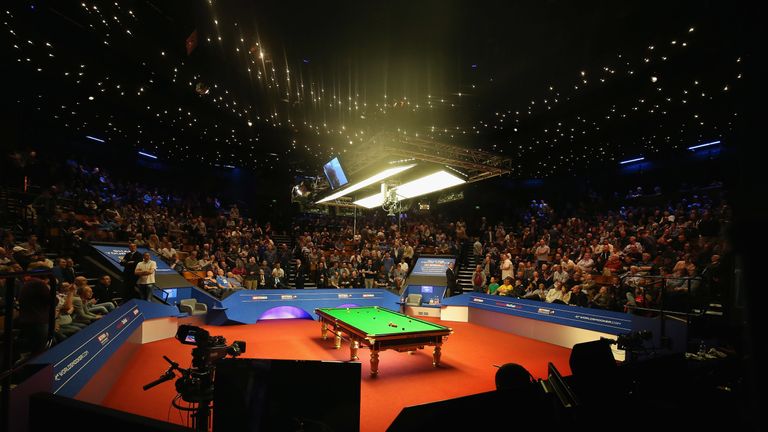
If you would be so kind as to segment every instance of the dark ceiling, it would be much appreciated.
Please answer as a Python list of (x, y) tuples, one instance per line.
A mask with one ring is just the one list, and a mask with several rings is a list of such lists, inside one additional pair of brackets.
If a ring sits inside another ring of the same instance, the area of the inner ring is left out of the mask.
[(188, 1), (87, 1), (82, 2), (18, 1), (3, 7), (3, 68), (9, 81), (13, 116), (26, 128), (53, 138), (85, 139), (86, 134), (106, 141), (107, 145), (154, 154), (162, 160), (177, 160), (266, 171), (277, 170), (318, 174), (323, 163), (335, 155), (344, 156), (379, 132), (395, 132), (507, 155), (516, 161), (516, 177), (543, 177), (635, 157), (673, 158), (697, 143), (728, 139), (738, 125), (744, 82), (752, 57), (746, 48), (745, 12), (721, 2), (501, 2), (449, 1), (324, 2)]

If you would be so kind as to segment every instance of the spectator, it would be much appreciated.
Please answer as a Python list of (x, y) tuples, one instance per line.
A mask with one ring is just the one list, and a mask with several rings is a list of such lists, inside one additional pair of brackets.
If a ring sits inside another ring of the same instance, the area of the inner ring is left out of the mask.
[(137, 282), (137, 286), (139, 289), (140, 298), (150, 301), (153, 295), (152, 290), (154, 289), (155, 281), (155, 275), (157, 268), (156, 262), (150, 259), (151, 257), (149, 252), (145, 252), (143, 255), (143, 260), (136, 265), (135, 270), (135, 274), (138, 278)]
[(137, 297), (134, 288), (137, 282), (138, 278), (135, 271), (137, 265), (142, 259), (142, 255), (137, 250), (137, 243), (129, 243), (129, 250), (122, 259), (120, 263), (123, 267), (123, 281), (124, 285), (123, 290), (123, 297), (127, 299)]
[(488, 284), (486, 292), (489, 294), (496, 294), (499, 287), (500, 287), (495, 276), (491, 276), (490, 279), (490, 283)]

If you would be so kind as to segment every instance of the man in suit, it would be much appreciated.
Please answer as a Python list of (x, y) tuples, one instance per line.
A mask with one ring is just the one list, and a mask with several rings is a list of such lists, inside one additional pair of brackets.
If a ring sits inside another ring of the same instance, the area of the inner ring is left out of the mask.
[(302, 263), (300, 259), (296, 259), (295, 272), (295, 289), (304, 289), (304, 282), (306, 271), (305, 267)]
[(447, 292), (451, 295), (457, 295), (461, 293), (458, 291), (456, 275), (454, 271), (454, 263), (450, 262), (446, 271), (447, 288)]
[(138, 279), (138, 275), (135, 274), (136, 265), (143, 260), (142, 254), (137, 251), (137, 245), (134, 243), (129, 243), (129, 251), (120, 262), (123, 267), (123, 299), (138, 298), (138, 293), (134, 289)]

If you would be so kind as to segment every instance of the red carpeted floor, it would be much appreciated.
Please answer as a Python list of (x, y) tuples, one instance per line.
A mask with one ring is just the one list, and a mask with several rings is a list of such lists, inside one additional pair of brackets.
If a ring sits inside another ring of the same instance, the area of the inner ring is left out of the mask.
[[(431, 346), (412, 355), (385, 350), (380, 355), (379, 377), (370, 378), (369, 349), (360, 349), (363, 372), (361, 394), (361, 431), (385, 431), (403, 407), (494, 390), (495, 365), (513, 362), (523, 365), (537, 378), (546, 378), (548, 361), (552, 361), (564, 375), (570, 374), (568, 363), (570, 353), (568, 349), (468, 323), (441, 322), (455, 331), (443, 346), (440, 368), (433, 368)], [(187, 368), (191, 361), (191, 346), (181, 344), (173, 338), (143, 345), (135, 356), (128, 370), (121, 371), (121, 378), (104, 401), (104, 405), (119, 410), (176, 423), (185, 424), (187, 418), (169, 406), (176, 393), (173, 380), (143, 392), (142, 386), (158, 378), (169, 367), (161, 356), (165, 355)], [(207, 327), (211, 334), (224, 336), (229, 344), (238, 339), (247, 341), (247, 353), (241, 357), (276, 359), (348, 360), (349, 346), (344, 342), (340, 350), (334, 350), (332, 337), (324, 341), (320, 337), (320, 326), (318, 322), (307, 320), (274, 320), (243, 326)]]

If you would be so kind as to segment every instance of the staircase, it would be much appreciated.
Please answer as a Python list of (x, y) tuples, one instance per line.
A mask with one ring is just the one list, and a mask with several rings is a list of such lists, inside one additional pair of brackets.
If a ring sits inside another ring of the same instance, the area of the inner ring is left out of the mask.
[(461, 255), (465, 257), (459, 265), (457, 276), (457, 285), (461, 288), (463, 292), (473, 292), (472, 276), (477, 264), (476, 259), (473, 253), (473, 242), (469, 241), (465, 241), (462, 245), (462, 251)]

